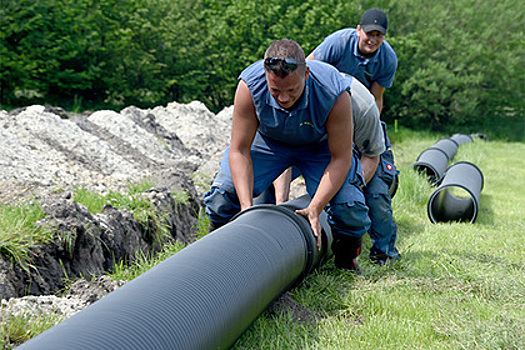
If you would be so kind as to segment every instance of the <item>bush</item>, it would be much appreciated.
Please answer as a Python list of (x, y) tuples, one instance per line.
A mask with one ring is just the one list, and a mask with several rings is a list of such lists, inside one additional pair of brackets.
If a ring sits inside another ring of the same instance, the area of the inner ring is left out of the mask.
[(512, 131), (506, 138), (522, 140), (525, 136), (523, 130), (524, 71), (522, 65), (524, 40), (522, 34), (523, 12), (517, 0), (495, 3), (487, 0), (429, 1), (396, 0), (368, 1), (261, 1), (175, 0), (73, 1), (39, 0), (7, 0), (0, 12), (2, 35), (0, 41), (0, 105), (15, 107), (36, 103), (60, 105), (65, 108), (120, 108), (130, 105), (149, 107), (175, 100), (179, 102), (203, 101), (214, 113), (232, 104), (238, 75), (250, 63), (263, 57), (264, 51), (272, 41), (286, 37), (298, 41), (308, 55), (328, 34), (344, 27), (355, 27), (365, 9), (378, 6), (388, 13), (390, 25), (387, 40), (392, 44), (399, 58), (399, 66), (394, 85), (385, 94), (384, 120), (391, 121), (398, 117), (405, 126), (451, 132), (481, 131), (478, 126), (485, 125), (497, 136)]

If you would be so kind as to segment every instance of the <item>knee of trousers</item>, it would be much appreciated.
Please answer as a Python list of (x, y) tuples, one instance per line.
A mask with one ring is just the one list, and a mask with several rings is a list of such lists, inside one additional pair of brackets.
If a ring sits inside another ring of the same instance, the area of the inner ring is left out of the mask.
[(368, 208), (363, 202), (358, 201), (347, 203), (331, 204), (327, 210), (328, 216), (328, 221), (335, 235), (339, 235), (341, 234), (353, 237), (363, 237), (369, 229), (371, 224), (368, 213)]
[(379, 212), (388, 212), (392, 214), (392, 201), (388, 193), (382, 193), (378, 194), (366, 195), (366, 204), (369, 209), (369, 215), (373, 215)]
[(370, 197), (378, 195), (386, 195), (390, 196), (389, 193), (389, 186), (382, 177), (378, 176), (377, 172), (368, 183), (364, 189), (364, 195), (367, 200)]
[(219, 187), (212, 187), (210, 191), (206, 192), (203, 196), (203, 201), (205, 205), (205, 212), (210, 218), (210, 220), (218, 224), (223, 224), (227, 222), (236, 214), (240, 211), (240, 206), (238, 200), (235, 195), (230, 193)]

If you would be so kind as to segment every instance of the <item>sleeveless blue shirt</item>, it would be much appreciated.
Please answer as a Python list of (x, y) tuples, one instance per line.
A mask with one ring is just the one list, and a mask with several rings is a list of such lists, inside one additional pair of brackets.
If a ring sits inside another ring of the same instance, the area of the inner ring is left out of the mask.
[(296, 106), (292, 111), (288, 111), (280, 106), (271, 94), (267, 84), (264, 67), (262, 60), (254, 63), (248, 67), (238, 77), (246, 83), (251, 93), (259, 123), (258, 130), (260, 134), (273, 140), (291, 146), (303, 146), (319, 143), (327, 139), (326, 122), (329, 114), (338, 97), (345, 91), (351, 92), (351, 80), (342, 78), (337, 69), (323, 62), (310, 60), (306, 62), (310, 70), (309, 77), (305, 82), (305, 89)]

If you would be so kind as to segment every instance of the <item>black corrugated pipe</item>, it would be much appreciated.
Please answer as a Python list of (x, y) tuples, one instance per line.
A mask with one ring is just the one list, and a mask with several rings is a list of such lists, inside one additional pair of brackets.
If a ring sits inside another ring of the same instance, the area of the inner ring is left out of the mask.
[(428, 216), (433, 223), (455, 221), (464, 221), (473, 223), (476, 219), (479, 209), (480, 194), (484, 184), (484, 180), (483, 175), (479, 168), (470, 162), (462, 161), (453, 164), (447, 169), (439, 186), (432, 194), (428, 202), (427, 208)]
[(473, 142), (472, 136), (465, 134), (455, 133), (457, 134), (453, 134), (450, 138), (458, 144), (458, 146), (462, 146), (461, 145), (469, 142)]
[(431, 147), (424, 150), (418, 157), (416, 161), (413, 165), (416, 170), (420, 173), (425, 174), (429, 179), (433, 183), (438, 181), (443, 175), (445, 171), (449, 161), (447, 154), (442, 150), (438, 148)]
[(485, 140), (487, 142), (489, 142), (489, 140), (488, 136), (482, 133), (474, 133), (470, 135), (472, 139), (473, 138), (475, 137)]
[(457, 142), (450, 138), (444, 138), (439, 140), (431, 147), (433, 148), (437, 148), (441, 150), (447, 155), (448, 161), (451, 161), (454, 157), (457, 152), (458, 146), (459, 146)]
[(310, 197), (304, 196), (298, 199), (279, 206), (269, 205), (254, 206), (237, 215), (231, 222), (193, 243), (155, 267), (83, 310), (20, 346), (21, 350), (36, 349), (40, 350), (125, 349), (226, 349), (232, 346), (237, 339), (270, 304), (283, 293), (299, 283), (303, 277), (329, 255), (332, 236), (324, 214), (320, 217), (324, 233), (322, 250), (318, 252), (310, 226), (306, 219), (294, 213), (295, 209), (305, 208), (308, 204)]

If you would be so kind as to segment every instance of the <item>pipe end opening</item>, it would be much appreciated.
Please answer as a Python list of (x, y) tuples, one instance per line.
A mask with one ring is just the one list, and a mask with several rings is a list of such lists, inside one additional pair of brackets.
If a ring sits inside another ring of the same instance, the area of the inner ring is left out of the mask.
[(457, 186), (445, 186), (434, 191), (429, 200), (427, 209), (430, 220), (434, 223), (445, 222), (467, 222), (474, 223), (476, 219), (478, 211), (478, 204), (473, 194), (464, 188)]

